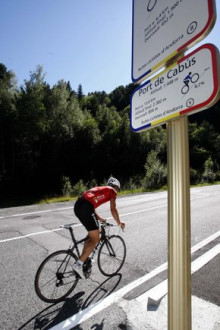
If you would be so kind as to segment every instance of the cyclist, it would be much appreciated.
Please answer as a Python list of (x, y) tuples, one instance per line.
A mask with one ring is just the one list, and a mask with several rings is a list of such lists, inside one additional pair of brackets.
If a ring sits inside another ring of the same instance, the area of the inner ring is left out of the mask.
[(190, 80), (191, 82), (192, 77), (192, 73), (190, 71), (189, 74), (185, 77), (183, 81), (187, 87), (188, 87)]
[(74, 266), (75, 271), (81, 278), (85, 278), (83, 271), (83, 264), (88, 257), (91, 253), (99, 240), (99, 226), (98, 221), (104, 222), (106, 220), (96, 213), (96, 208), (106, 202), (110, 201), (110, 207), (111, 213), (117, 224), (123, 228), (125, 227), (125, 223), (121, 221), (116, 207), (116, 201), (117, 191), (120, 187), (120, 183), (115, 177), (110, 177), (107, 183), (107, 186), (98, 186), (91, 189), (82, 193), (79, 197), (74, 206), (74, 212), (80, 221), (88, 231), (88, 239), (85, 241), (81, 256), (76, 262)]

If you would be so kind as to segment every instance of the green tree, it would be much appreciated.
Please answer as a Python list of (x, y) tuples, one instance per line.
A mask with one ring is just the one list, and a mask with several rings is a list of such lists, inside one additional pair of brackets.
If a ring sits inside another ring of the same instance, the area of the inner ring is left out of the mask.
[(131, 94), (137, 86), (138, 85), (132, 84), (130, 84), (126, 86), (120, 86), (118, 87), (110, 93), (109, 98), (110, 96), (111, 103), (119, 112), (123, 110), (124, 108), (128, 106), (130, 102), (130, 98)]
[(212, 183), (214, 182), (216, 178), (216, 174), (214, 172), (214, 164), (210, 155), (209, 158), (205, 161), (204, 166), (204, 171), (202, 177), (203, 181), (205, 182)]
[(87, 110), (87, 111), (91, 112), (92, 115), (95, 116), (98, 108), (99, 106), (99, 101), (96, 95), (95, 94), (91, 94), (86, 97), (84, 97), (82, 107), (83, 110)]
[[(77, 160), (78, 144), (78, 139), (80, 139), (82, 129), (85, 115), (80, 108), (78, 100), (70, 91), (68, 85), (65, 81), (61, 80), (50, 90), (49, 100), (48, 98), (47, 115), (48, 129), (42, 154), (42, 164), (45, 173), (44, 180), (49, 185), (54, 184), (57, 180), (63, 176), (68, 177), (71, 179), (75, 170), (77, 174), (77, 168), (81, 162)], [(55, 187), (59, 187), (57, 183)]]
[(213, 126), (213, 125), (206, 121), (204, 121), (200, 124), (196, 123), (189, 124), (189, 135), (190, 155), (191, 167), (202, 170), (201, 166), (209, 156), (211, 156), (215, 158), (215, 155), (218, 149), (217, 138), (218, 134), (215, 130)]
[(73, 187), (72, 192), (74, 196), (78, 196), (79, 195), (87, 189), (87, 187), (84, 183), (82, 179), (80, 179)]
[[(15, 133), (16, 127), (17, 113), (15, 103), (16, 98), (17, 94), (15, 76), (13, 72), (8, 70), (4, 64), (0, 64), (0, 182), (7, 184), (8, 180), (14, 179), (13, 178), (15, 167), (14, 161), (15, 157), (15, 145), (16, 137)], [(5, 185), (4, 189), (0, 189), (2, 192), (6, 187)]]
[(78, 101), (81, 102), (83, 98), (84, 94), (83, 96), (83, 91), (82, 86), (83, 85), (79, 84), (77, 92)]
[(62, 188), (62, 192), (63, 196), (71, 196), (72, 190), (71, 182), (70, 181), (69, 177), (62, 176), (61, 180)]
[(18, 113), (17, 129), (16, 158), (16, 169), (18, 174), (19, 182), (23, 182), (22, 187), (28, 186), (31, 180), (38, 182), (40, 161), (41, 157), (41, 152), (45, 139), (45, 135), (48, 129), (47, 110), (46, 106), (49, 90), (49, 85), (45, 83), (44, 77), (43, 68), (39, 65), (35, 71), (30, 73), (30, 79), (25, 81), (24, 85), (22, 87), (17, 100), (16, 105)]
[(145, 188), (150, 189), (160, 188), (162, 186), (166, 183), (167, 173), (167, 169), (165, 165), (163, 165), (158, 157), (158, 155), (157, 151), (153, 150), (148, 154), (147, 159), (145, 165), (145, 177), (143, 182)]
[(71, 138), (74, 134), (73, 129), (74, 116), (72, 103), (76, 103), (75, 99), (70, 99), (70, 92), (67, 84), (61, 79), (57, 84), (53, 86), (50, 94), (49, 101), (48, 114), (47, 114), (49, 122), (49, 131), (50, 137), (54, 139), (56, 142), (62, 142), (63, 140)]

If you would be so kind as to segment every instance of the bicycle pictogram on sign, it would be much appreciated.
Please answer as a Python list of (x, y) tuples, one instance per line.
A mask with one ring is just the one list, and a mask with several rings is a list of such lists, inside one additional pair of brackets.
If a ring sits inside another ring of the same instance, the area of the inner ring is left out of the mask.
[(181, 90), (181, 93), (184, 94), (188, 93), (188, 92), (190, 88), (189, 86), (190, 82), (194, 84), (195, 83), (199, 80), (199, 74), (197, 73), (192, 74), (190, 71), (189, 74), (185, 77), (183, 81), (184, 83), (184, 85)]

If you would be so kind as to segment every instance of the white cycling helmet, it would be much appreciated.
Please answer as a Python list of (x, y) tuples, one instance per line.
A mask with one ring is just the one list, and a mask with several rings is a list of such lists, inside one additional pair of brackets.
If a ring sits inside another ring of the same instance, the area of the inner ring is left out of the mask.
[(117, 186), (120, 190), (120, 183), (116, 178), (112, 177), (111, 176), (108, 180), (107, 184), (111, 186)]

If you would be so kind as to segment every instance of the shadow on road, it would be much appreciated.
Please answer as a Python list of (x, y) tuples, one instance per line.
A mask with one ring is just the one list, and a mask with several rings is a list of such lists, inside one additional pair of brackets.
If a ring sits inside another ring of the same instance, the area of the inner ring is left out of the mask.
[[(90, 306), (96, 303), (110, 295), (117, 287), (121, 280), (122, 276), (121, 274), (117, 274), (109, 278), (108, 278), (102, 283), (91, 293), (87, 294), (83, 291), (78, 292), (71, 297), (70, 298), (66, 298), (63, 302), (51, 305), (35, 315), (19, 328), (18, 330), (37, 329), (45, 330), (50, 329), (57, 324), (73, 316), (79, 312), (84, 310)], [(103, 324), (96, 324), (91, 328), (98, 330), (103, 328)], [(72, 329), (83, 329), (79, 326), (76, 326)], [(80, 316), (79, 321), (80, 323)]]
[(116, 289), (119, 284), (121, 280), (122, 276), (121, 274), (117, 274), (107, 279), (96, 288), (87, 298), (84, 302), (82, 306), (82, 309), (84, 309), (88, 307), (90, 305), (96, 303), (102, 299), (103, 299), (108, 296)]

